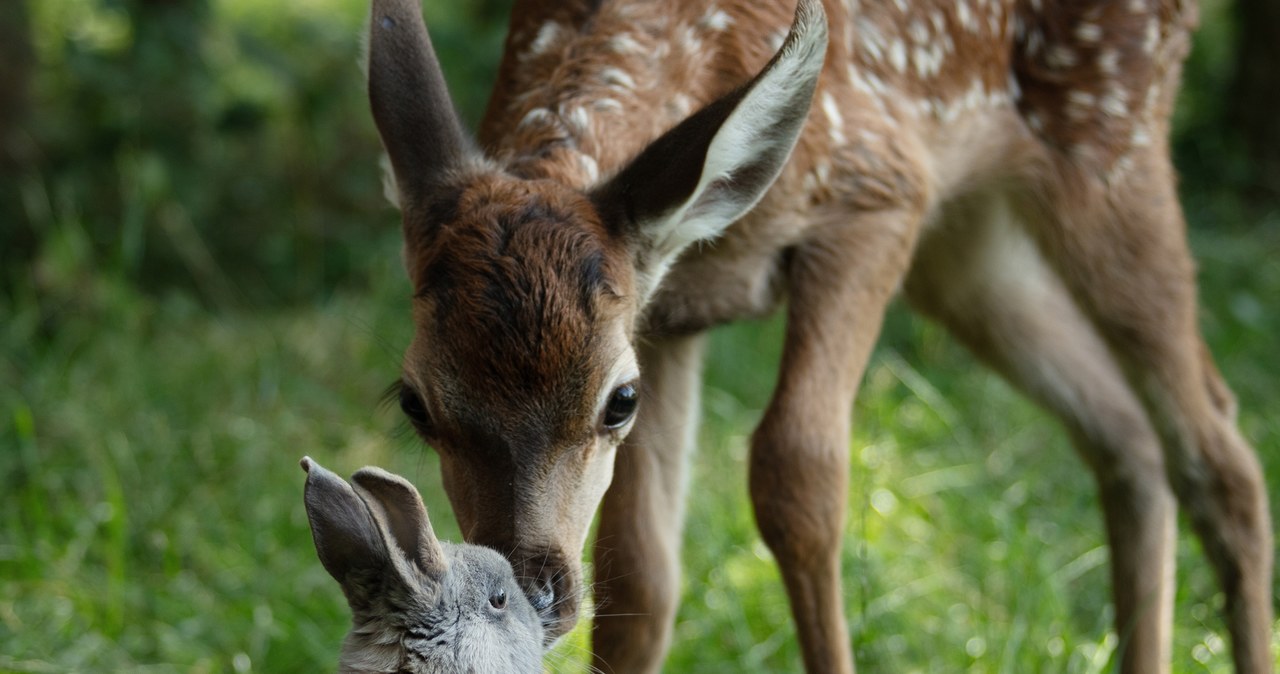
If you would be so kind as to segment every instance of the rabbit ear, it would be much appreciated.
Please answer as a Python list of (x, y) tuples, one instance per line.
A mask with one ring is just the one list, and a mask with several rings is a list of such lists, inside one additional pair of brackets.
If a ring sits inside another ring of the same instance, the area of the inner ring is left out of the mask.
[(301, 461), (301, 466), (308, 474), (304, 492), (304, 502), (318, 555), (324, 567), (343, 588), (350, 600), (354, 600), (352, 590), (371, 573), (381, 573), (391, 563), (384, 538), (368, 507), (347, 482), (305, 456)]
[(435, 535), (419, 492), (413, 485), (403, 478), (376, 467), (366, 467), (356, 472), (352, 478), (358, 488), (368, 494), (370, 507), (408, 560), (416, 564), (421, 572), (429, 578), (438, 580), (445, 574), (447, 567), (443, 549)]

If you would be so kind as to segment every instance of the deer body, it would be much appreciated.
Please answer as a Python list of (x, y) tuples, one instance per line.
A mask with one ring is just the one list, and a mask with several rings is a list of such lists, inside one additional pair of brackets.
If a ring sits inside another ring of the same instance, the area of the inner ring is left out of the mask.
[[(685, 466), (697, 402), (701, 332), (722, 322), (769, 313), (785, 300), (788, 323), (778, 387), (752, 442), (750, 489), (760, 530), (781, 566), (809, 671), (852, 671), (838, 573), (848, 468), (849, 411), (888, 302), (898, 292), (1063, 421), (1099, 482), (1108, 533), (1124, 672), (1159, 671), (1168, 667), (1175, 503), (1186, 507), (1223, 584), (1238, 671), (1269, 672), (1271, 531), (1260, 468), (1234, 422), (1234, 402), (1198, 335), (1193, 272), (1167, 149), (1168, 120), (1195, 18), (1194, 5), (1173, 0), (923, 0), (802, 2), (794, 27), (789, 2), (517, 2), (494, 95), (472, 150), (451, 115), (429, 44), (413, 52), (389, 32), (379, 57), (379, 18), (404, 11), (405, 2), (375, 0), (370, 97), (397, 176), (418, 333), (406, 356), (402, 402), (426, 439), (440, 450), (446, 486), (469, 539), (508, 551), (552, 637), (576, 620), (579, 551), (598, 503), (597, 592), (611, 614), (595, 623), (596, 665), (618, 672), (659, 668), (674, 617)], [(435, 73), (406, 95), (403, 71)], [(624, 392), (639, 380), (640, 414)], [(446, 129), (424, 142), (408, 130)], [(820, 71), (805, 50), (826, 52)]]
[[(1105, 182), (1121, 179), (1152, 143), (1162, 143), (1195, 16), (1194, 6), (1172, 2), (1025, 2), (927, 1), (830, 3), (827, 12), (832, 38), (811, 117), (784, 173), (759, 207), (714, 242), (683, 256), (656, 300), (647, 305), (648, 331), (686, 333), (774, 310), (784, 293), (781, 254), (805, 240), (828, 209), (846, 221), (858, 213), (907, 208), (921, 212), (926, 223), (943, 223), (946, 204), (985, 191), (1034, 190), (1057, 169), (1070, 169)], [(780, 44), (791, 13), (786, 3), (718, 2), (682, 3), (604, 3), (592, 12), (587, 3), (527, 2), (516, 8), (499, 79), (478, 136), (487, 153), (519, 176), (551, 179), (584, 189), (615, 171), (661, 133), (754, 74)]]

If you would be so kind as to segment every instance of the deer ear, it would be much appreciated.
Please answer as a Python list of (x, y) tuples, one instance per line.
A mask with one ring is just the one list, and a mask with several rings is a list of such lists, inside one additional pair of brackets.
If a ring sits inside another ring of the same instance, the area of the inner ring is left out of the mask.
[(375, 518), (381, 522), (394, 543), (408, 560), (416, 565), (427, 578), (436, 579), (442, 578), (447, 570), (447, 564), (442, 546), (435, 535), (419, 492), (413, 485), (403, 478), (376, 467), (366, 467), (353, 474), (354, 483), (369, 496), (369, 504)]
[(374, 119), (393, 168), (399, 205), (403, 208), (417, 204), (449, 171), (475, 152), (458, 119), (422, 16), (420, 0), (373, 0), (368, 49), (368, 92)]
[(650, 144), (620, 173), (592, 193), (593, 200), (609, 225), (630, 243), (645, 294), (652, 292), (678, 254), (690, 243), (715, 237), (757, 203), (780, 173), (803, 127), (823, 64), (827, 41), (827, 22), (820, 0), (800, 0), (791, 30), (778, 53), (751, 82), (707, 106)]

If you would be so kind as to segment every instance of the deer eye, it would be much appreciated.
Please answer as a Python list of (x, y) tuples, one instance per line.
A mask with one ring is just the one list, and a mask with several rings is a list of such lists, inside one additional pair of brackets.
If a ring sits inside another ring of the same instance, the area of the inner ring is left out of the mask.
[(493, 593), (489, 598), (489, 602), (490, 606), (497, 610), (504, 610), (507, 604), (507, 596), (504, 590), (500, 588)]
[(634, 415), (638, 406), (638, 393), (632, 382), (620, 386), (613, 392), (606, 406), (603, 421), (604, 427), (608, 429), (616, 429), (626, 424)]
[(409, 385), (401, 385), (399, 395), (399, 403), (403, 412), (420, 432), (425, 432), (429, 424), (426, 409), (420, 396)]

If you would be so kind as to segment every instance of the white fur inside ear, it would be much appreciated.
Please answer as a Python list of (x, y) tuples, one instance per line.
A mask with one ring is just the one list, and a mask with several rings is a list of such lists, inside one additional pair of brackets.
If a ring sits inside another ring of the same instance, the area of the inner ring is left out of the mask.
[[(714, 238), (757, 204), (777, 177), (795, 145), (807, 114), (812, 93), (823, 66), (827, 42), (827, 23), (819, 2), (802, 0), (791, 36), (776, 61), (753, 86), (716, 133), (708, 149), (699, 182), (688, 199), (653, 227), (654, 250), (659, 259), (655, 277), (659, 278), (676, 255), (693, 242)], [(766, 180), (752, 179), (749, 184), (735, 183), (735, 174), (745, 169), (756, 169), (767, 165), (770, 172)]]
[(380, 155), (379, 163), (382, 173), (382, 185), (384, 197), (397, 209), (401, 209), (401, 201), (400, 194), (393, 167), (392, 167), (389, 156), (385, 152)]

